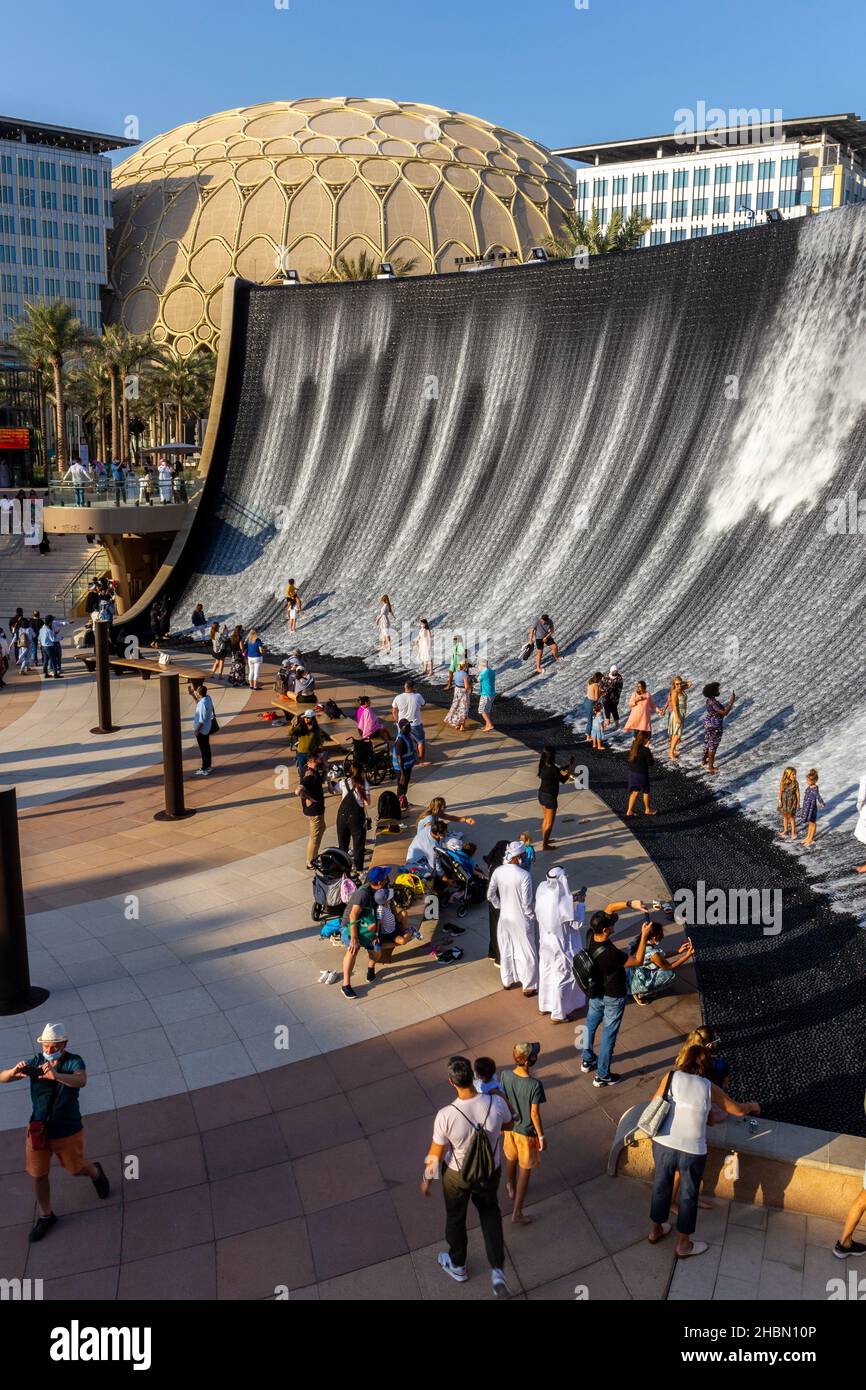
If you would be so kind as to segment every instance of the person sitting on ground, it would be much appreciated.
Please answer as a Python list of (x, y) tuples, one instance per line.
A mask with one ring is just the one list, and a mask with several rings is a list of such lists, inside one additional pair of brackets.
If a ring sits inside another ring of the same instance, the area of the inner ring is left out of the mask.
[[(668, 958), (662, 947), (665, 926), (660, 922), (653, 919), (651, 932), (647, 936), (644, 960), (642, 966), (633, 966), (626, 969), (628, 989), (636, 1004), (643, 1005), (648, 1003), (650, 998), (664, 991), (675, 979), (675, 971), (693, 959), (695, 954), (694, 947), (689, 940), (684, 941), (673, 958)], [(636, 955), (640, 942), (636, 937), (627, 948), (630, 956)]]

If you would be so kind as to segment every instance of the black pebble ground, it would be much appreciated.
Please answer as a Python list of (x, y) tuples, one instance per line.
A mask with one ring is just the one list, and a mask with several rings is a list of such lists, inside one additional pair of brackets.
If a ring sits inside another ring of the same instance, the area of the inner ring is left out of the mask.
[[(761, 925), (700, 926), (689, 929), (697, 949), (696, 967), (704, 1021), (719, 1030), (722, 1051), (732, 1066), (731, 1092), (739, 1099), (757, 1099), (768, 1118), (865, 1137), (864, 1090), (866, 1083), (866, 934), (853, 917), (833, 912), (826, 896), (817, 891), (800, 864), (776, 844), (774, 835), (722, 800), (702, 779), (660, 764), (652, 777), (652, 802), (659, 815), (649, 820), (635, 815), (630, 828), (671, 888), (691, 888), (701, 879), (708, 889), (779, 889), (782, 894), (782, 932), (766, 936)], [(497, 697), (494, 714), (496, 726), (536, 751), (548, 743), (589, 768), (589, 788), (620, 816), (626, 812), (626, 752), (597, 754), (558, 717), (541, 714), (517, 698)], [(400, 691), (408, 673), (306, 653), (313, 669)], [(446, 709), (451, 699), (442, 686), (430, 685), (412, 675), (430, 705)]]

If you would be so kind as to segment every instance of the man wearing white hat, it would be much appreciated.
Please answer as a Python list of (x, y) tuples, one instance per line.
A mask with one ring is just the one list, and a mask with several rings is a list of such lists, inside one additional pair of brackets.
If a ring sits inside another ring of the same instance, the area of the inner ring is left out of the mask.
[(84, 1157), (83, 1126), (77, 1092), (88, 1082), (84, 1060), (78, 1055), (67, 1051), (68, 1034), (62, 1023), (45, 1024), (39, 1039), (40, 1053), (0, 1073), (0, 1084), (26, 1078), (30, 1080), (32, 1113), (26, 1136), (26, 1169), (33, 1179), (37, 1209), (37, 1219), (28, 1239), (32, 1242), (40, 1241), (58, 1220), (52, 1212), (49, 1173), (52, 1156), (56, 1155), (61, 1165), (73, 1176), (88, 1176), (92, 1181), (99, 1197), (105, 1200), (110, 1191), (109, 1181), (100, 1164), (86, 1161)]
[(499, 909), (498, 934), (501, 979), (504, 989), (520, 984), (526, 997), (537, 995), (538, 979), (538, 959), (535, 935), (536, 929), (531, 876), (524, 866), (525, 844), (519, 839), (508, 844), (504, 854), (504, 863), (494, 870), (490, 878), (487, 895), (488, 902)]

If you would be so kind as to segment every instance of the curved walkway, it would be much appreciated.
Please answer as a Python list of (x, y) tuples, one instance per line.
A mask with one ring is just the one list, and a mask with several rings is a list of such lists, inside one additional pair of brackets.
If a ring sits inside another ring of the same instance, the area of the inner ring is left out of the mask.
[[(607, 1151), (619, 1114), (647, 1090), (698, 1013), (694, 993), (676, 993), (643, 1010), (627, 1009), (616, 1057), (627, 1079), (614, 1091), (597, 1091), (580, 1073), (573, 1028), (552, 1026), (523, 995), (503, 992), (486, 955), (486, 909), (467, 915), (463, 962), (440, 967), (426, 944), (404, 949), (354, 1005), (315, 980), (340, 954), (319, 941), (310, 920), (302, 818), (280, 770), (289, 763), (284, 724), (258, 721), (268, 696), (218, 691), (215, 700), (224, 731), (214, 739), (216, 775), (187, 783), (193, 818), (166, 826), (151, 819), (162, 803), (161, 770), (148, 760), (158, 720), (156, 682), (135, 684), (134, 739), (119, 733), (111, 767), (89, 766), (83, 792), (49, 772), (21, 821), (32, 979), (53, 991), (46, 1007), (0, 1023), (0, 1066), (30, 1053), (41, 1021), (61, 1017), (89, 1069), (83, 1100), (89, 1153), (102, 1159), (115, 1184), (109, 1204), (58, 1175), (55, 1209), (68, 1216), (43, 1246), (26, 1246), (31, 1214), (29, 1182), (21, 1171), (21, 1126), (28, 1116), (27, 1087), (16, 1083), (0, 1091), (0, 1249), (4, 1271), (46, 1278), (46, 1296), (268, 1298), (282, 1285), (295, 1297), (488, 1297), (486, 1278), (459, 1289), (441, 1277), (427, 1248), (442, 1235), (441, 1199), (422, 1201), (416, 1184), (435, 1109), (449, 1099), (443, 1065), (452, 1052), (488, 1053), (505, 1065), (516, 1037), (540, 1038), (550, 1150), (532, 1184), (535, 1224), (509, 1238), (516, 1293), (573, 1297), (557, 1283), (585, 1268), (593, 1297), (662, 1297), (670, 1276), (669, 1258), (652, 1258), (630, 1220), (610, 1229), (621, 1194), (604, 1175)], [(454, 808), (475, 814), (479, 845), (538, 826), (534, 754), (504, 736), (444, 730), (430, 711), (432, 766), (415, 774), (413, 806), (442, 793)], [(665, 884), (622, 823), (589, 792), (568, 790), (562, 795), (557, 860), (588, 886), (590, 910), (613, 898), (665, 896)], [(50, 749), (62, 699), (87, 721), (90, 677), (80, 676), (65, 694), (51, 681), (22, 722)], [(376, 848), (374, 862), (399, 862), (408, 836)], [(0, 733), (0, 757), (8, 763), (19, 744), (15, 722)], [(323, 680), (319, 692), (350, 709), (350, 689)], [(121, 1181), (122, 1159), (138, 1158), (138, 1178)], [(391, 699), (370, 683), (366, 691), (383, 712)], [(288, 1053), (274, 1044), (281, 1024), (288, 1027)]]

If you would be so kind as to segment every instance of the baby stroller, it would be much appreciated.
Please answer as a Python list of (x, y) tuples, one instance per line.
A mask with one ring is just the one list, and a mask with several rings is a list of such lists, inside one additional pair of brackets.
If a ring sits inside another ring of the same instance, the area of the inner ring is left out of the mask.
[(323, 851), (312, 861), (315, 872), (312, 883), (313, 896), (312, 917), (315, 922), (325, 917), (342, 911), (343, 901), (341, 890), (343, 878), (350, 875), (352, 864), (350, 856), (337, 848), (330, 848)]
[(464, 917), (468, 908), (483, 900), (486, 894), (486, 881), (468, 872), (464, 865), (449, 851), (437, 847), (434, 854), (435, 866), (434, 886), (440, 898), (440, 904), (451, 893), (451, 903), (457, 906), (457, 918)]

